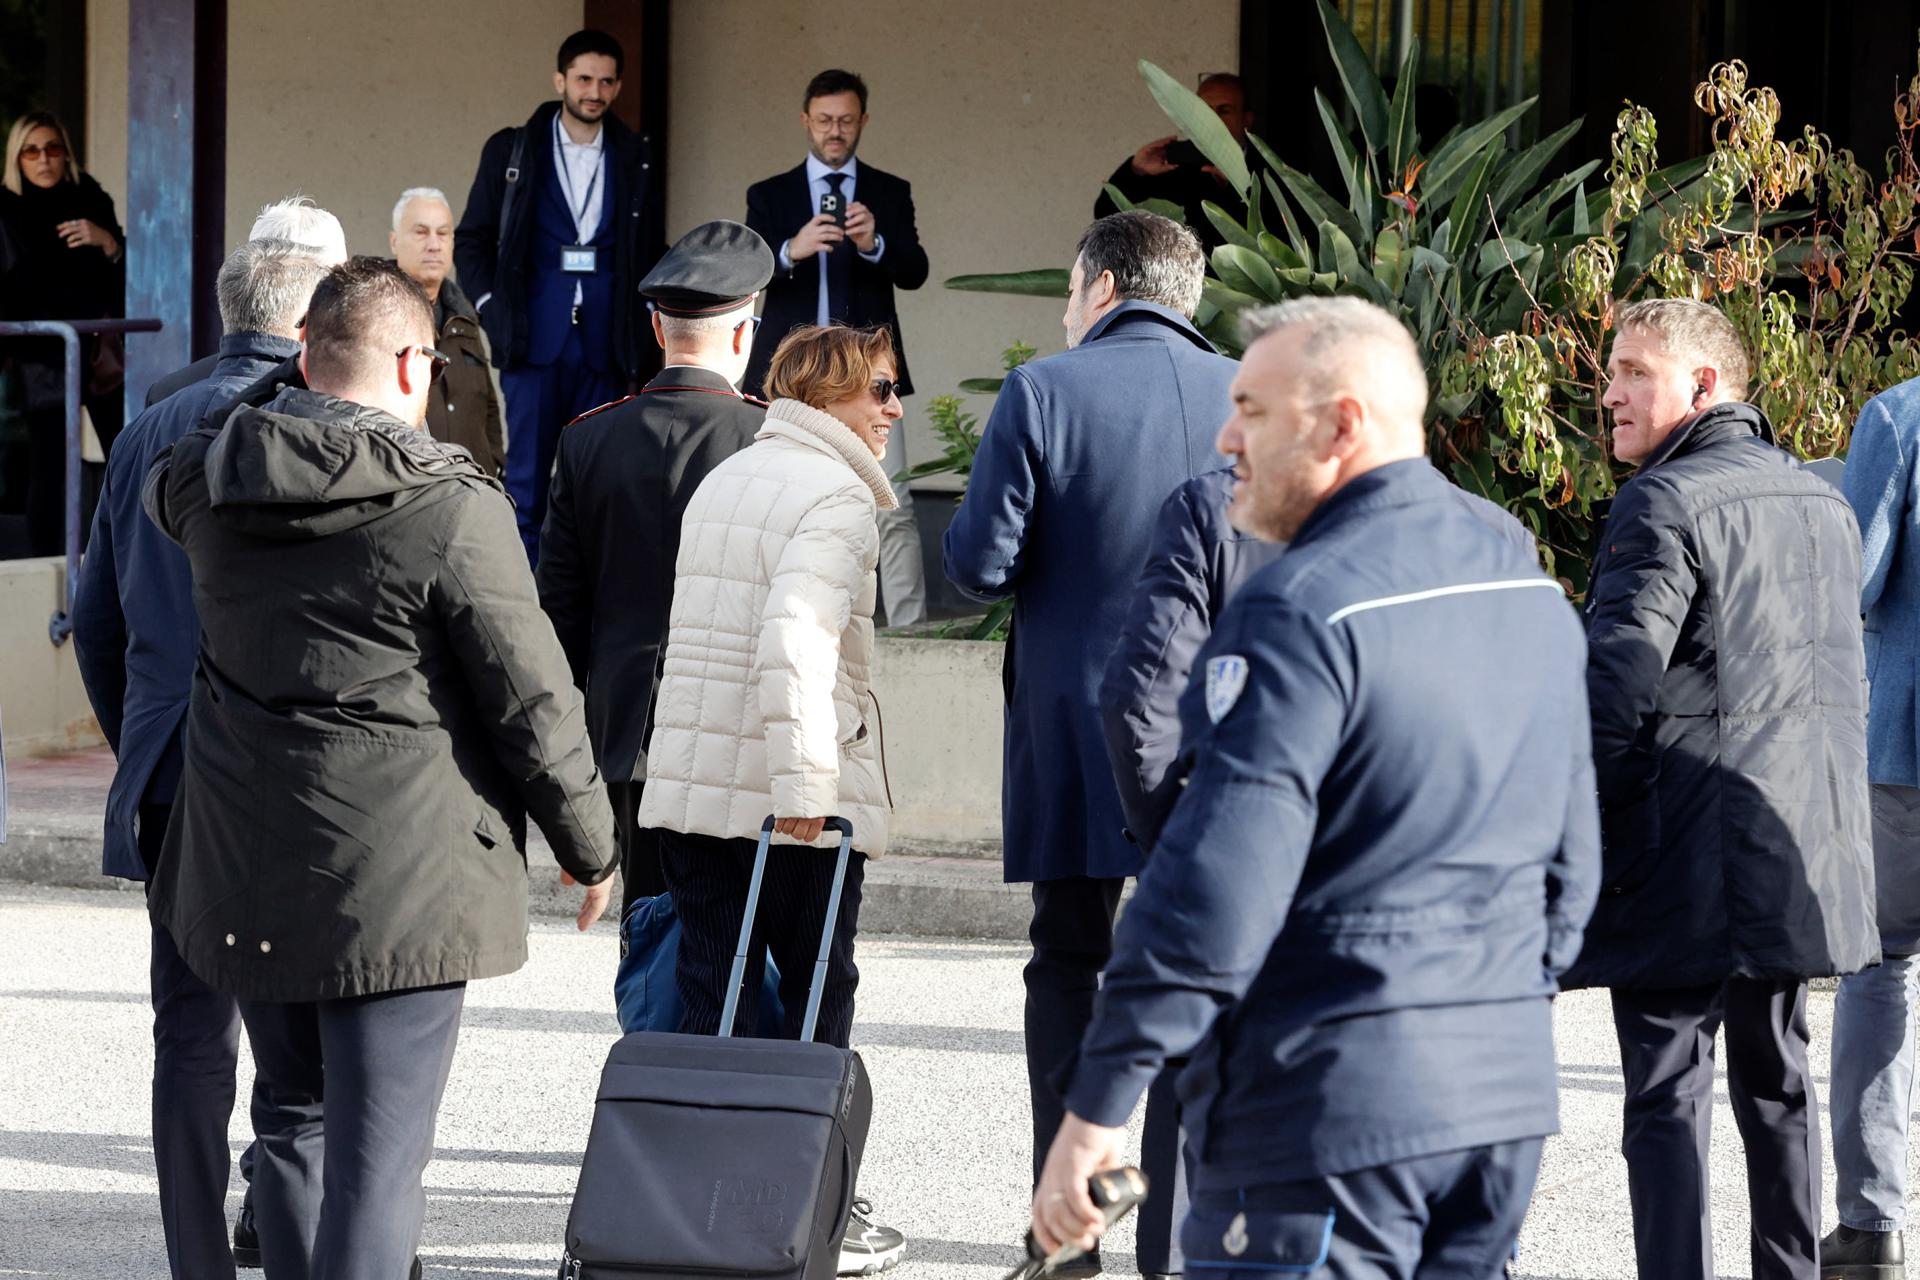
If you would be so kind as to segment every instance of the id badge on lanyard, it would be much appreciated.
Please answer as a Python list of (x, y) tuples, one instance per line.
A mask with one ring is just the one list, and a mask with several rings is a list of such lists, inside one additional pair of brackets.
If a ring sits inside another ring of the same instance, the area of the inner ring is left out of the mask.
[[(574, 202), (570, 172), (561, 140), (559, 119), (557, 113), (554, 120), (555, 158), (567, 205), (579, 238), (585, 240), (589, 233), (583, 224), (605, 164), (604, 153), (577, 207)], [(561, 247), (561, 270), (571, 274), (594, 274), (597, 270), (597, 246), (584, 244), (575, 244)]]

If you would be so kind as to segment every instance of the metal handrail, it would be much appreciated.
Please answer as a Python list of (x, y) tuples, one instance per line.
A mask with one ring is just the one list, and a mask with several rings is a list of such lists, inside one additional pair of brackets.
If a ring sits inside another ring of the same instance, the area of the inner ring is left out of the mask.
[(48, 630), (50, 640), (56, 647), (64, 644), (73, 631), (72, 614), (76, 602), (81, 553), (82, 434), (81, 427), (81, 334), (156, 332), (164, 326), (158, 318), (0, 321), (0, 337), (50, 336), (63, 338), (65, 361), (65, 607), (54, 610)]

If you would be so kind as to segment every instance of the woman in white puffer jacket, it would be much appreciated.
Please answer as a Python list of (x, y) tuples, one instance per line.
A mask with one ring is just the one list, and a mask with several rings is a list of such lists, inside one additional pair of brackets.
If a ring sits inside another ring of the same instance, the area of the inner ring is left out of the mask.
[[(683, 926), (676, 981), (686, 1005), (682, 1031), (710, 1035), (717, 1030), (759, 832), (769, 812), (778, 818), (756, 928), (779, 967), (787, 1035), (797, 1038), (830, 890), (838, 837), (822, 825), (832, 815), (851, 821), (855, 850), (872, 858), (885, 852), (890, 807), (877, 706), (870, 693), (878, 536), (876, 511), (898, 505), (880, 461), (901, 407), (894, 389), (895, 358), (888, 331), (806, 326), (789, 333), (773, 355), (766, 384), (774, 400), (752, 445), (718, 465), (696, 489), (684, 516), (663, 672), (654, 718), (638, 825), (659, 830), (663, 870)], [(816, 1031), (818, 1041), (848, 1046), (857, 976), (853, 953), (865, 859), (851, 859)], [(757, 946), (741, 995), (736, 1027), (753, 1028), (760, 982)]]

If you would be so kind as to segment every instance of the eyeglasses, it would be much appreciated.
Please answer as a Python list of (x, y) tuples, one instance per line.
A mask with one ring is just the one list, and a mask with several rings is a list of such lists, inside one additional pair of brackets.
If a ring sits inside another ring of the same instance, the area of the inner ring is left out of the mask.
[(735, 326), (734, 332), (738, 332), (740, 328), (745, 327), (749, 329), (748, 337), (750, 341), (757, 337), (762, 321), (762, 317), (758, 315), (750, 315)]
[(47, 159), (61, 159), (67, 156), (69, 149), (61, 142), (50, 142), (44, 145), (30, 144), (23, 146), (19, 153), (22, 160), (32, 160), (40, 158), (44, 154)]
[(403, 362), (416, 352), (427, 357), (431, 362), (429, 378), (429, 386), (439, 381), (446, 368), (451, 362), (451, 357), (435, 349), (422, 345), (411, 345), (401, 349), (395, 353), (396, 359)]
[(876, 402), (882, 405), (887, 404), (899, 391), (900, 383), (892, 379), (881, 378), (874, 381), (871, 386), (870, 390)]

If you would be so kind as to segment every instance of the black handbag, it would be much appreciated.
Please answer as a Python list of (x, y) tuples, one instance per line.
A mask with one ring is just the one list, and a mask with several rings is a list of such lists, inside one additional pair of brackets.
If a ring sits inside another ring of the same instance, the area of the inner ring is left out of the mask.
[(732, 1031), (775, 818), (763, 823), (718, 1037), (638, 1031), (615, 1042), (604, 1068), (567, 1228), (561, 1280), (629, 1280), (633, 1277), (762, 1277), (766, 1280), (830, 1280), (836, 1270), (871, 1117), (872, 1089), (859, 1054), (812, 1041), (851, 849), (852, 825), (842, 818), (827, 820), (842, 839), (800, 1041), (735, 1038)]

